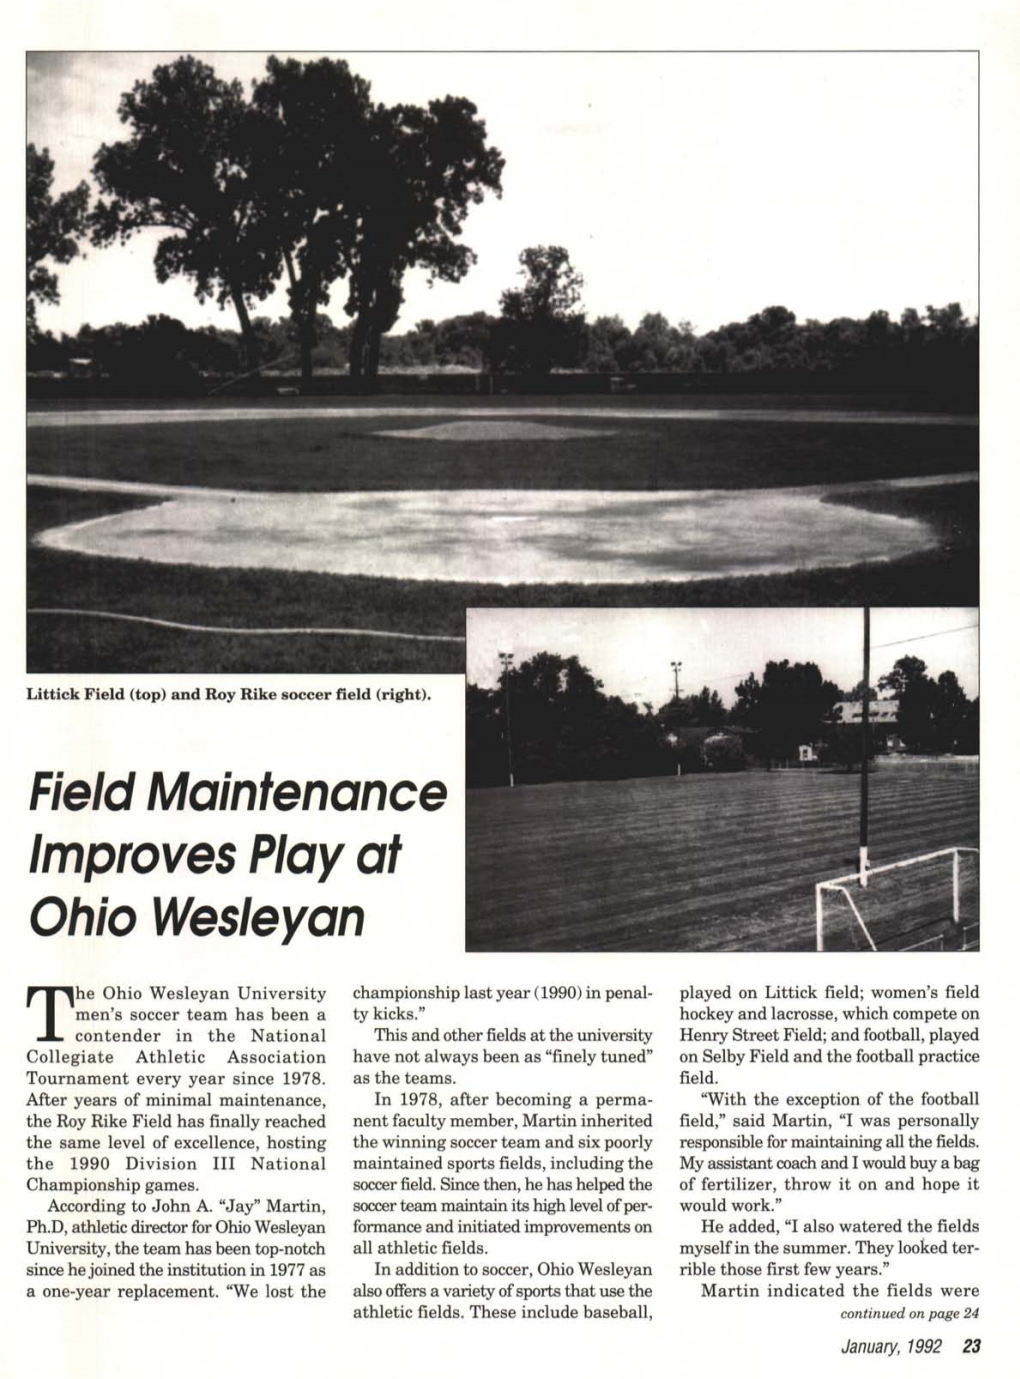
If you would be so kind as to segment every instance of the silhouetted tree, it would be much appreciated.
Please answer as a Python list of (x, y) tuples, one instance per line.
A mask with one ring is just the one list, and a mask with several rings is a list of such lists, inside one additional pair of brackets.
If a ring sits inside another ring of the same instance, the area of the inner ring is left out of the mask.
[(501, 296), (501, 315), (492, 341), (496, 367), (527, 372), (547, 373), (554, 368), (575, 366), (579, 361), (584, 341), (584, 315), (578, 308), (584, 280), (571, 264), (568, 251), (560, 245), (527, 247), (519, 256), (520, 272), (525, 281), (522, 287), (506, 289)]
[(402, 278), (410, 268), (424, 268), (430, 281), (460, 282), (478, 257), (459, 237), (471, 206), (481, 203), (487, 190), (501, 195), (504, 160), (500, 151), (487, 143), (487, 128), (471, 100), (449, 96), (429, 102), (427, 107), (404, 105), (375, 107), (371, 123), (371, 171), (361, 203), (349, 268), (349, 292), (345, 310), (353, 319), (350, 366), (352, 376), (371, 388), (378, 371), (381, 336), (393, 326), (403, 302)]
[(56, 303), (60, 300), (57, 275), (46, 265), (48, 261), (59, 264), (69, 263), (79, 253), (78, 240), (85, 232), (89, 193), (84, 182), (54, 198), (52, 192), (54, 165), (47, 149), (38, 150), (31, 142), (27, 147), (27, 174), (26, 197), (27, 227), (26, 247), (27, 263), (27, 322), (30, 342), (37, 335), (36, 302)]
[(490, 691), (468, 686), (468, 784), (502, 784), (507, 782), (506, 737), (506, 706), (509, 701), (515, 778), (519, 784), (556, 780), (615, 779), (631, 776), (673, 773), (676, 760), (655, 719), (615, 696), (606, 696), (600, 683), (576, 657), (566, 658), (542, 651), (501, 676), (498, 688)]
[(731, 715), (733, 721), (757, 732), (756, 751), (768, 758), (787, 759), (796, 755), (798, 744), (819, 741), (839, 695), (838, 686), (824, 679), (815, 663), (790, 663), (785, 660), (781, 662), (768, 661), (761, 682), (753, 673), (737, 686), (737, 700)]
[(602, 316), (595, 319), (587, 328), (584, 345), (584, 367), (591, 372), (615, 373), (629, 367), (633, 352), (631, 347), (632, 333), (619, 316)]
[(266, 255), (285, 271), (289, 303), (300, 360), (302, 384), (307, 387), (312, 377), (319, 309), (329, 303), (331, 284), (352, 271), (358, 228), (374, 175), (371, 130), (372, 109), (369, 84), (352, 72), (345, 61), (324, 58), (309, 62), (268, 57), (265, 77), (252, 87), (251, 163), (257, 237)]
[(882, 678), (879, 684), (896, 692), (898, 700), (898, 730), (906, 747), (912, 751), (949, 752), (959, 750), (959, 742), (966, 741), (968, 751), (975, 750), (976, 727), (971, 705), (954, 672), (945, 670), (935, 681), (928, 675), (926, 664), (917, 657), (907, 656), (898, 660), (890, 673)]
[(717, 691), (705, 686), (699, 693), (685, 696), (674, 696), (659, 709), (659, 716), (668, 727), (686, 726), (709, 727), (716, 727), (725, 723), (728, 717), (727, 711)]
[(891, 670), (880, 678), (878, 684), (879, 689), (900, 699), (910, 685), (920, 682), (927, 678), (927, 664), (918, 657), (907, 655), (898, 659)]
[(271, 290), (279, 271), (278, 258), (256, 234), (251, 167), (252, 135), (250, 113), (240, 82), (222, 82), (211, 67), (190, 55), (156, 67), (149, 80), (137, 82), (120, 100), (119, 116), (130, 129), (129, 139), (101, 146), (94, 158), (93, 173), (103, 193), (90, 216), (92, 241), (99, 246), (124, 241), (143, 229), (160, 228), (171, 232), (158, 243), (154, 260), (157, 279), (162, 283), (179, 274), (192, 280), (199, 300), (233, 303), (250, 362), (258, 352), (247, 303), (250, 297), (264, 298)]

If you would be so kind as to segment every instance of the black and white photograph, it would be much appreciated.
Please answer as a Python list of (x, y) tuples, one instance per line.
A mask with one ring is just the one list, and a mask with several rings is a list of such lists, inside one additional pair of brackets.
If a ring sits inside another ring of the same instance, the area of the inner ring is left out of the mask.
[(979, 945), (979, 710), (977, 609), (912, 607), (871, 609), (481, 609), (468, 612), (466, 731), (467, 786), (467, 948), (476, 951), (882, 952), (975, 950)]
[(27, 669), (33, 672), (464, 672), (466, 609), (489, 607), (974, 607), (978, 602), (978, 54), (972, 51), (450, 52), (42, 51), (27, 53)]

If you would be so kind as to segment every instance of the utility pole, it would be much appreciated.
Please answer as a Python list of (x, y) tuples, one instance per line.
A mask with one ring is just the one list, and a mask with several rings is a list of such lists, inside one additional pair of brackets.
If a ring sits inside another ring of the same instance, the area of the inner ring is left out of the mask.
[(678, 679), (680, 670), (682, 666), (682, 661), (675, 660), (670, 662), (674, 675), (675, 695), (675, 699), (679, 701), (679, 683)]
[(505, 693), (506, 737), (508, 761), (508, 772), (509, 786), (513, 788), (514, 782), (511, 724), (510, 678), (515, 654), (499, 651), (498, 655), (502, 665)]
[(863, 678), (862, 735), (861, 752), (862, 756), (860, 800), (859, 851), (859, 883), (863, 888), (868, 886), (868, 833), (869, 785), (868, 764), (870, 740), (870, 608), (865, 606), (863, 610)]

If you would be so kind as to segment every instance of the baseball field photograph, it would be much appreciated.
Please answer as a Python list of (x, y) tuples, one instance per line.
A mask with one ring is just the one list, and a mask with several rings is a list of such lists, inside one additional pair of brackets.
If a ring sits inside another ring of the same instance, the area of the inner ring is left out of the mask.
[(974, 52), (317, 53), (41, 51), (27, 59), (27, 666), (30, 671), (181, 672), (463, 672), (468, 607), (974, 606), (978, 600), (978, 68)]

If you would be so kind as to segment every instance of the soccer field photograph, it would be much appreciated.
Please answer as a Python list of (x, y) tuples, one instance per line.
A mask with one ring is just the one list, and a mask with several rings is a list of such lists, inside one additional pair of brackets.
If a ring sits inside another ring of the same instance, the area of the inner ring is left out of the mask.
[(484, 607), (975, 606), (978, 596), (977, 66), (974, 53), (512, 53), (332, 54), (39, 52), (28, 54), (27, 666), (30, 671), (464, 672), (466, 609)]
[(969, 951), (979, 947), (978, 613), (972, 608), (744, 610), (724, 609), (470, 610), (468, 621), (467, 758), (467, 948), (477, 951)]

